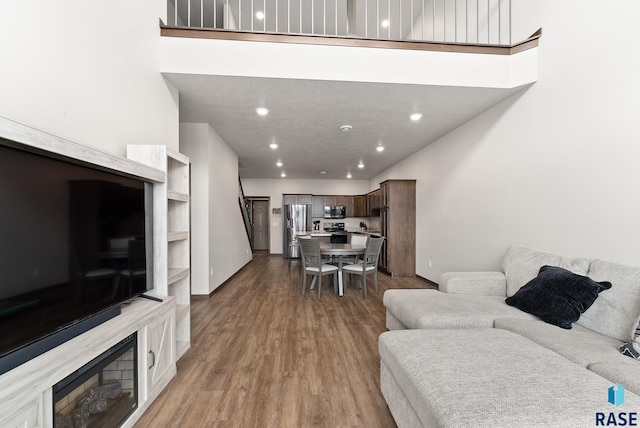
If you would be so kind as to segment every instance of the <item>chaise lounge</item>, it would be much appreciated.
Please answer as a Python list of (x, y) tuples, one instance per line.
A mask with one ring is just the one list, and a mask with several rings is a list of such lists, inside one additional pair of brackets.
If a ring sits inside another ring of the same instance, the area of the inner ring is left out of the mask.
[[(382, 334), (379, 340), (382, 392), (399, 427), (470, 426), (510, 427), (517, 426), (593, 426), (623, 419), (629, 424), (640, 404), (640, 362), (622, 353), (619, 348), (632, 351), (640, 312), (640, 269), (603, 261), (561, 256), (512, 245), (506, 253), (501, 272), (446, 273), (441, 276), (440, 290), (387, 290), (384, 296), (389, 331)], [(618, 405), (623, 389), (627, 389), (622, 406), (611, 404), (610, 396), (618, 395)], [(584, 296), (571, 295), (572, 290), (579, 290)], [(564, 277), (579, 283), (565, 282)]]

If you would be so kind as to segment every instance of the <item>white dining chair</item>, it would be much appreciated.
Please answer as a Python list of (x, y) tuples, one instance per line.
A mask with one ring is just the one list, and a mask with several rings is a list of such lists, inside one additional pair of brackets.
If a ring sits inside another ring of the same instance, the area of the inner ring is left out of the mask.
[(377, 275), (378, 271), (378, 260), (384, 238), (382, 237), (369, 237), (363, 257), (360, 262), (343, 266), (342, 270), (343, 274), (356, 275), (361, 275), (363, 292), (366, 299), (367, 295), (367, 287), (366, 278), (368, 274), (373, 274), (376, 293), (379, 293), (378, 279)]
[(338, 281), (338, 267), (333, 265), (322, 263), (319, 240), (316, 238), (310, 238), (308, 239), (300, 239), (299, 242), (301, 253), (302, 268), (301, 273), (302, 291), (302, 295), (305, 295), (307, 276), (311, 274), (314, 278), (309, 288), (312, 289), (317, 278), (318, 290), (318, 299), (321, 299), (322, 277), (326, 275), (333, 275), (334, 292), (337, 285)]

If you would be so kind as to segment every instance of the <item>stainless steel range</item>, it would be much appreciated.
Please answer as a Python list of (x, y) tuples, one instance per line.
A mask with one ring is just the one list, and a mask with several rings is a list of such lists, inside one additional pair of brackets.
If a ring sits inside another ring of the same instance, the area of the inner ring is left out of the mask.
[(330, 238), (330, 243), (348, 243), (348, 235), (345, 229), (345, 222), (339, 222), (337, 223), (325, 223), (324, 228), (325, 232), (331, 232), (332, 234)]

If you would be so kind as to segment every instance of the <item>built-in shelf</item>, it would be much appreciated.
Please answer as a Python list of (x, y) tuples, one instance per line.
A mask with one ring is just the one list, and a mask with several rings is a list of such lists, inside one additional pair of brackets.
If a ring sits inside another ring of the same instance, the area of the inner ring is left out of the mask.
[(168, 242), (170, 242), (184, 240), (188, 239), (189, 235), (189, 231), (176, 231), (174, 232), (168, 232), (167, 237)]
[(141, 163), (160, 169), (166, 173), (166, 181), (154, 186), (154, 271), (156, 292), (160, 295), (175, 296), (178, 309), (175, 320), (175, 332), (176, 354), (178, 359), (189, 349), (190, 343), (190, 233), (189, 158), (162, 145), (134, 145), (127, 148), (128, 157)]
[(190, 314), (190, 305), (188, 304), (179, 304), (177, 305), (176, 306), (176, 319), (179, 319)]
[(178, 201), (183, 202), (188, 202), (189, 200), (189, 195), (185, 193), (176, 191), (172, 191), (171, 190), (167, 191), (167, 198), (170, 200)]
[(173, 284), (189, 276), (189, 268), (169, 268), (168, 271), (168, 285)]

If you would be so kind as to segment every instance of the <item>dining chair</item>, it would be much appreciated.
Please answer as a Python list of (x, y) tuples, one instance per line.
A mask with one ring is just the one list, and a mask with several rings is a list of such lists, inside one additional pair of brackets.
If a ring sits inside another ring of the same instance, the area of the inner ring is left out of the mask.
[[(353, 233), (350, 236), (350, 244), (360, 246), (366, 246), (369, 236), (370, 235)], [(343, 265), (354, 263), (356, 263), (360, 260), (361, 256), (356, 254), (353, 259), (343, 262)]]
[(318, 288), (318, 299), (321, 299), (322, 277), (326, 275), (333, 275), (334, 290), (337, 286), (338, 267), (323, 263), (321, 256), (319, 240), (316, 238), (310, 238), (306, 239), (300, 239), (299, 242), (301, 253), (302, 269), (301, 273), (302, 291), (303, 296), (306, 290), (306, 283), (308, 274), (314, 277), (310, 286), (312, 290), (317, 278)]
[(362, 259), (360, 262), (343, 266), (342, 270), (343, 274), (360, 275), (362, 280), (362, 286), (365, 299), (367, 296), (367, 289), (366, 278), (368, 274), (373, 274), (376, 293), (379, 292), (377, 272), (378, 274), (378, 260), (384, 238), (385, 237), (374, 237), (372, 236), (368, 238), (366, 248)]

